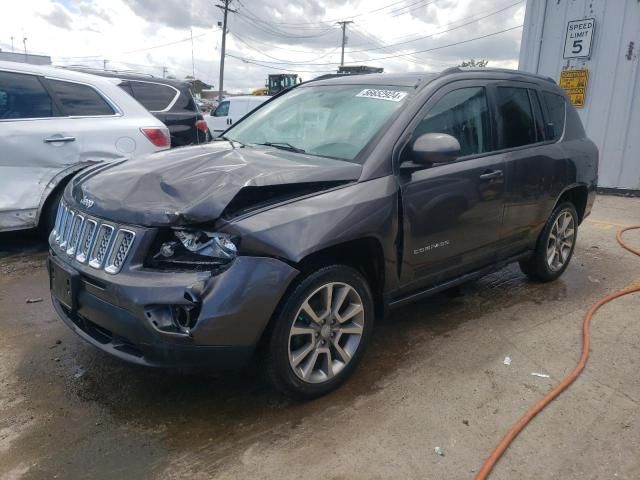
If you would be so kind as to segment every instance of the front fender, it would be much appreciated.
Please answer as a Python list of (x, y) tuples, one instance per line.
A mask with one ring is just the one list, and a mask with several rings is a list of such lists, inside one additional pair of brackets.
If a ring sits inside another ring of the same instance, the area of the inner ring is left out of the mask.
[[(221, 230), (241, 238), (240, 253), (244, 255), (276, 257), (297, 265), (306, 257), (327, 248), (363, 238), (375, 238), (382, 247), (385, 265), (395, 265), (397, 261), (397, 251), (395, 247), (398, 229), (398, 185), (395, 177), (388, 176), (354, 184), (338, 189), (278, 206), (226, 224)], [(390, 279), (396, 276), (392, 269), (386, 278)]]

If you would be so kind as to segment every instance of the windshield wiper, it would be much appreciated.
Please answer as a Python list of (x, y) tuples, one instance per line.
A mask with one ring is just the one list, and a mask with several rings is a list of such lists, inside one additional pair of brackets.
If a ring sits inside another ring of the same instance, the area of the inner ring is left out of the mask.
[(266, 142), (262, 143), (258, 143), (257, 145), (268, 146), (284, 150), (291, 151), (297, 153), (306, 153), (306, 151), (305, 150), (294, 146), (286, 142)]
[(234, 143), (236, 143), (243, 147), (245, 146), (244, 144), (236, 140), (223, 135), (220, 135), (213, 140), (215, 141), (219, 141), (221, 140), (230, 142), (233, 148), (234, 147), (235, 149)]

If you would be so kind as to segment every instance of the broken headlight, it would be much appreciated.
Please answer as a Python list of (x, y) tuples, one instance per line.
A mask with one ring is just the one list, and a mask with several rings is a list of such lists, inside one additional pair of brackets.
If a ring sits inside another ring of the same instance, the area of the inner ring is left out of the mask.
[(238, 239), (226, 234), (190, 229), (173, 229), (168, 233), (161, 234), (152, 248), (152, 255), (148, 262), (152, 267), (175, 269), (216, 270), (230, 264), (237, 255)]

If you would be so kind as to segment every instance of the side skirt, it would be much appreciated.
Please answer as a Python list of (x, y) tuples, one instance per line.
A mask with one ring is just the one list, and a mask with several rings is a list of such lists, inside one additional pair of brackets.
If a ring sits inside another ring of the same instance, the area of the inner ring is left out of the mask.
[(488, 274), (499, 270), (510, 264), (531, 257), (532, 251), (525, 251), (520, 254), (513, 256), (499, 262), (452, 279), (429, 287), (425, 289), (397, 298), (391, 300), (387, 299), (386, 304), (388, 309), (393, 309), (401, 307), (409, 303), (420, 300), (461, 284), (478, 279)]

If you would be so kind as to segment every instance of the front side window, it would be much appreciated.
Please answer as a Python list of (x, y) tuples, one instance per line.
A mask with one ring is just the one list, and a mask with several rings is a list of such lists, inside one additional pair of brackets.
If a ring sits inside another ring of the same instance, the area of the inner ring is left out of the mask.
[(442, 133), (450, 135), (457, 139), (461, 148), (461, 156), (480, 154), (491, 150), (491, 140), (489, 118), (489, 110), (484, 87), (469, 87), (452, 91), (444, 95), (430, 110), (414, 131), (414, 139), (421, 135), (428, 133)]
[(543, 92), (543, 97), (549, 117), (548, 122), (552, 124), (553, 132), (553, 140), (557, 140), (563, 135), (565, 120), (565, 101), (563, 97), (549, 92)]
[(70, 82), (55, 80), (47, 80), (56, 98), (64, 110), (64, 113), (69, 116), (93, 116), (112, 115), (115, 113), (113, 109), (95, 89), (89, 86)]
[(328, 157), (349, 161), (353, 160), (406, 102), (410, 91), (408, 87), (389, 86), (345, 85), (311, 85), (306, 87), (299, 87), (271, 101), (231, 129), (226, 136), (241, 143), (253, 145), (275, 144), (313, 155)]
[(176, 91), (169, 86), (145, 82), (129, 81), (130, 85), (133, 92), (133, 96), (149, 111), (161, 111), (167, 109), (177, 95)]
[(512, 148), (531, 144), (536, 142), (536, 136), (535, 123), (531, 105), (527, 89), (514, 87), (498, 87), (496, 95), (498, 114), (500, 115), (502, 128), (501, 135), (501, 149)]
[(48, 118), (54, 116), (53, 111), (51, 98), (36, 76), (9, 72), (0, 72), (0, 120), (11, 119)]
[(213, 113), (214, 118), (215, 117), (223, 117), (228, 116), (230, 103), (229, 101), (225, 101), (221, 102)]

